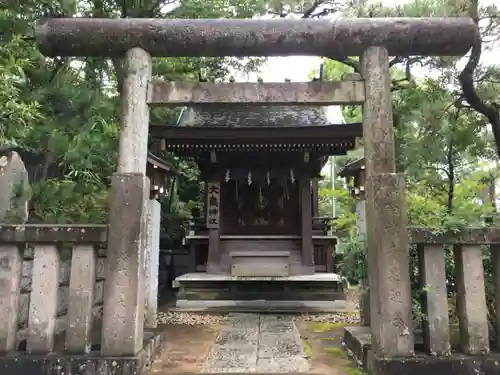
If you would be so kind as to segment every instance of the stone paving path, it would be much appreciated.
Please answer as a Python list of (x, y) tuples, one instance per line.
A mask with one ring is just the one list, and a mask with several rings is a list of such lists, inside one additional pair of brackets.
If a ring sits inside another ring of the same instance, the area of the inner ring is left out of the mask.
[(203, 373), (250, 373), (254, 372), (263, 373), (303, 373), (308, 372), (309, 366), (300, 336), (292, 316), (242, 314), (231, 314), (225, 325), (221, 330), (214, 345), (208, 354), (202, 369)]

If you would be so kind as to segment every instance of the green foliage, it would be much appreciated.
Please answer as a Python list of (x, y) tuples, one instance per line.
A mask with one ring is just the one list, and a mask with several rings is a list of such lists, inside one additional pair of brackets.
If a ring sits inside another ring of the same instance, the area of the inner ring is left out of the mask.
[[(500, 146), (494, 143), (492, 133), (484, 118), (464, 103), (461, 88), (458, 83), (457, 78), (463, 66), (457, 58), (397, 58), (392, 60), (393, 113), (397, 162), (397, 169), (406, 175), (406, 200), (409, 225), (430, 227), (436, 232), (455, 232), (467, 227), (485, 226), (484, 219), (494, 211), (494, 198), (484, 192), (498, 179), (496, 151)], [(420, 0), (388, 7), (381, 3), (359, 0), (346, 12), (353, 17), (436, 16), (451, 16), (466, 15), (470, 4), (466, 2), (453, 2), (437, 0)], [(340, 210), (336, 220), (349, 235), (340, 241), (344, 255), (343, 264), (340, 268), (345, 276), (355, 280), (364, 276), (366, 261), (366, 245), (363, 238), (357, 237), (351, 209)], [(474, 77), (476, 91), (480, 99), (498, 102), (500, 89), (500, 67), (491, 63), (487, 66), (479, 66)], [(498, 47), (491, 42), (499, 38), (498, 8), (494, 6), (479, 9), (484, 50), (490, 50)], [(417, 319), (425, 318), (420, 309), (419, 299), (426, 289), (418, 284), (418, 266), (416, 249), (413, 245), (410, 252), (412, 289), (414, 304), (414, 314)], [(329, 59), (324, 66), (325, 80), (338, 80), (343, 73), (359, 69), (359, 61), (350, 59), (344, 64)], [(453, 248), (446, 248), (446, 261), (447, 279), (452, 283), (454, 279)], [(345, 107), (343, 111), (346, 122), (359, 121), (361, 113), (358, 108)], [(338, 168), (364, 155), (360, 149), (354, 155), (336, 158)], [(486, 286), (491, 289), (491, 268), (489, 260), (489, 252), (485, 250)], [(327, 196), (336, 195), (331, 191)], [(421, 77), (423, 71), (427, 77)]]
[[(251, 17), (275, 6), (256, 0), (185, 0), (175, 4), (165, 1), (149, 0), (138, 2), (108, 0), (100, 1), (80, 1), (52, 0), (41, 2), (29, 1), (8, 1), (0, 11), (0, 108), (0, 144), (14, 144), (39, 156), (40, 164), (36, 180), (32, 181), (33, 191), (31, 220), (62, 223), (99, 223), (107, 221), (107, 202), (110, 180), (117, 159), (120, 105), (119, 96), (124, 75), (123, 61), (119, 59), (111, 60), (97, 58), (75, 59), (48, 59), (40, 55), (33, 40), (25, 37), (32, 35), (35, 22), (42, 17), (44, 8), (52, 8), (69, 17), (77, 14), (90, 17), (203, 18), (238, 18)], [(200, 74), (208, 80), (217, 81), (226, 78), (230, 71), (247, 72), (257, 70), (264, 60), (259, 58), (246, 59), (232, 58), (158, 58), (154, 60), (153, 74), (169, 80), (197, 81)], [(164, 205), (166, 222), (171, 232), (167, 235), (178, 240), (186, 226), (185, 222), (190, 215), (191, 208), (200, 206), (201, 191), (194, 163), (182, 162), (179, 167), (181, 173), (177, 183), (177, 192)], [(151, 114), (152, 122), (175, 124), (180, 111), (166, 108), (154, 108)], [(62, 178), (52, 178), (48, 171), (55, 169)], [(167, 154), (165, 158), (174, 160)]]
[(33, 185), (33, 215), (40, 220), (51, 223), (79, 223), (98, 224), (107, 222), (108, 191), (106, 187), (101, 187), (95, 184), (86, 184), (80, 187), (77, 182), (70, 180), (47, 180)]

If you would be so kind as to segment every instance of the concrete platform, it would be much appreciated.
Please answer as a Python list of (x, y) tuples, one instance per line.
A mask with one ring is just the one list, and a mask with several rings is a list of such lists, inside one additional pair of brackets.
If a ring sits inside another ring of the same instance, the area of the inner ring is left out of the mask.
[(172, 311), (193, 312), (231, 312), (254, 313), (270, 313), (274, 314), (299, 313), (357, 313), (348, 302), (344, 300), (328, 301), (278, 301), (256, 300), (185, 300), (178, 299), (176, 303), (175, 307), (168, 310)]
[(345, 287), (347, 286), (339, 275), (331, 273), (320, 273), (312, 275), (289, 276), (283, 277), (236, 277), (228, 275), (222, 275), (202, 273), (191, 273), (177, 277), (173, 283), (174, 288), (178, 288), (177, 296), (178, 300), (197, 301), (283, 301), (328, 301), (345, 300)]
[(199, 281), (208, 281), (212, 282), (221, 281), (231, 282), (260, 281), (276, 281), (299, 282), (341, 282), (343, 278), (339, 275), (334, 273), (318, 273), (311, 275), (301, 275), (281, 277), (234, 277), (230, 275), (226, 275), (210, 274), (202, 272), (197, 273), (188, 273), (178, 277), (173, 282), (173, 287), (177, 288), (181, 286), (182, 282)]

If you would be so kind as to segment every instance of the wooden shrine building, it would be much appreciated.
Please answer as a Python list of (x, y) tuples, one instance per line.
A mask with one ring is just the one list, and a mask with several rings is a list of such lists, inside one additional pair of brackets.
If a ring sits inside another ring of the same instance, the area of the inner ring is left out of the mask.
[[(318, 206), (313, 200), (313, 181), (318, 177), (329, 155), (342, 155), (356, 146), (357, 140), (362, 134), (362, 124), (330, 124), (327, 115), (327, 107), (315, 106), (203, 105), (184, 109), (176, 126), (150, 125), (150, 135), (165, 140), (166, 148), (178, 156), (194, 159), (200, 170), (201, 178), (205, 183), (206, 206), (204, 218), (195, 220), (196, 224), (187, 239), (196, 255), (196, 270), (203, 273), (185, 275), (177, 278), (184, 298), (196, 298), (181, 287), (189, 280), (199, 282), (209, 280), (212, 287), (227, 281), (269, 278), (277, 280), (334, 281), (338, 284), (340, 277), (334, 273), (333, 255), (336, 239), (324, 222), (313, 218), (313, 207)], [(261, 296), (261, 287), (259, 293), (247, 293), (248, 298)], [(339, 293), (325, 298), (341, 298)], [(278, 289), (276, 295), (283, 293)], [(311, 299), (323, 299), (317, 296)]]
[(342, 169), (339, 173), (339, 177), (344, 177), (348, 185), (349, 190), (352, 196), (360, 199), (364, 199), (365, 191), (366, 173), (365, 158), (363, 157), (348, 163)]

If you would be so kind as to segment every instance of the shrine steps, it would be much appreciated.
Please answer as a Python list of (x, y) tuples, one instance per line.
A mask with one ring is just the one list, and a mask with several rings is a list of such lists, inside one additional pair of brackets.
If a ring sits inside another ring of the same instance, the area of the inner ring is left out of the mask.
[(344, 284), (339, 275), (328, 273), (321, 273), (310, 275), (275, 277), (232, 277), (228, 275), (219, 275), (203, 273), (189, 273), (176, 278), (173, 287), (178, 288), (176, 308), (191, 311), (220, 311), (243, 312), (282, 312), (286, 313), (301, 312), (337, 312), (350, 310), (345, 300)]

